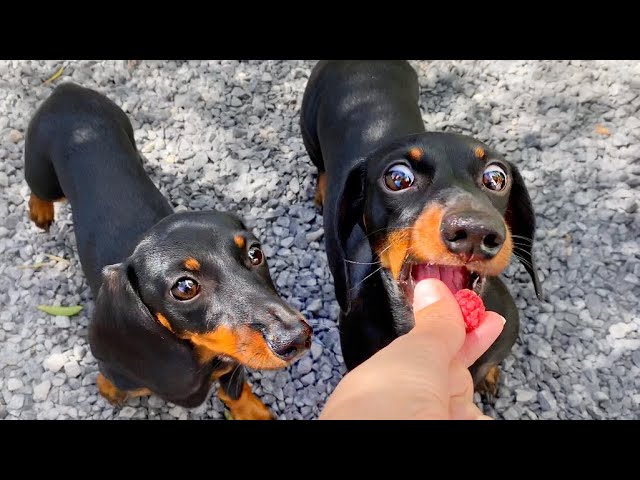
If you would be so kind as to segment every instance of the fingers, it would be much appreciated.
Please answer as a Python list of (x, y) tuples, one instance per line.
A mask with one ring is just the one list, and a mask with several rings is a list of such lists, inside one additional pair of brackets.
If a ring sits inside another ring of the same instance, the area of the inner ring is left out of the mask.
[(482, 414), (482, 412), (473, 402), (474, 389), (471, 375), (467, 367), (458, 358), (452, 360), (449, 372), (449, 418), (456, 420), (492, 419), (492, 418)]
[(413, 306), (415, 321), (415, 327), (406, 335), (419, 335), (425, 339), (430, 339), (430, 343), (438, 348), (444, 349), (447, 358), (453, 358), (465, 341), (465, 329), (460, 309), (455, 298), (447, 286), (441, 281), (437, 279), (427, 279), (419, 282), (416, 286), (414, 292), (414, 302)]
[(487, 311), (485, 315), (476, 329), (468, 333), (460, 350), (457, 357), (466, 367), (470, 367), (495, 341), (503, 330), (505, 323), (505, 319), (495, 312)]
[(492, 420), (492, 418), (485, 415), (482, 412), (474, 403), (465, 398), (459, 396), (455, 396), (450, 398), (450, 419), (455, 420)]

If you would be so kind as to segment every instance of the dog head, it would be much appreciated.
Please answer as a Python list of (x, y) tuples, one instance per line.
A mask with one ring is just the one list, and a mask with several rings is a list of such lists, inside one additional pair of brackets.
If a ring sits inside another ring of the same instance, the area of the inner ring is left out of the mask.
[[(499, 275), (508, 265), (512, 254), (518, 257), (531, 277), (538, 297), (542, 294), (532, 250), (535, 228), (534, 212), (527, 189), (517, 168), (494, 151), (470, 137), (451, 133), (422, 133), (406, 137), (373, 152), (361, 161), (349, 172), (340, 195), (335, 227), (344, 253), (343, 258), (349, 259), (347, 243), (353, 229), (359, 227), (364, 232), (386, 279), (387, 290), (395, 288), (398, 297), (404, 297), (406, 306), (412, 304), (414, 285), (423, 278), (440, 278), (454, 292), (467, 287), (482, 295), (485, 277)], [(363, 282), (349, 281), (350, 297), (357, 296)], [(348, 262), (345, 266), (345, 278), (349, 277)]]
[(229, 214), (208, 211), (204, 212), (181, 212), (168, 216), (153, 227), (140, 242), (130, 257), (121, 263), (105, 267), (90, 330), (90, 340), (93, 353), (100, 360), (117, 365), (120, 370), (158, 394), (179, 388), (168, 384), (176, 381), (169, 372), (183, 376), (214, 359), (233, 360), (253, 369), (275, 369), (285, 367), (310, 348), (311, 329), (302, 316), (279, 297), (270, 276), (265, 256), (256, 237), (249, 232), (240, 220)]

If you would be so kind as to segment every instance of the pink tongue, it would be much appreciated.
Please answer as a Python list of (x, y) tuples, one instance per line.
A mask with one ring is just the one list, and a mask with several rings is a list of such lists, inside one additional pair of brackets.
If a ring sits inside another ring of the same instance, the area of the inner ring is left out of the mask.
[(469, 275), (466, 269), (462, 267), (454, 267), (431, 265), (423, 264), (413, 265), (412, 275), (416, 284), (421, 280), (429, 278), (435, 278), (439, 279), (448, 286), (448, 287), (454, 294), (460, 290), (468, 287)]

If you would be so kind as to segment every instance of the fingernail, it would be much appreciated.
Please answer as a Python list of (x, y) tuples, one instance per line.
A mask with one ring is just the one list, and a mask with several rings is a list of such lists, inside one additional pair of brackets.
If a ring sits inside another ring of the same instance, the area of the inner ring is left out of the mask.
[(426, 279), (421, 281), (415, 286), (414, 293), (414, 301), (413, 305), (414, 311), (420, 310), (442, 299), (443, 297), (443, 288), (448, 289), (440, 280), (434, 279)]
[(503, 326), (506, 324), (506, 319), (500, 315), (497, 316), (499, 317), (501, 321)]

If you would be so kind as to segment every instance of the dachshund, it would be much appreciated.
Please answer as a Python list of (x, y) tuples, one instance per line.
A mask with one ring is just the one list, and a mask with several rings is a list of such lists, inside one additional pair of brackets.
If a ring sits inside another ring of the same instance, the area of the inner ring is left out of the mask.
[(517, 167), (486, 145), (471, 137), (458, 134), (426, 131), (419, 107), (419, 87), (417, 74), (407, 61), (320, 61), (312, 71), (302, 99), (300, 125), (305, 147), (318, 172), (316, 199), (323, 211), (326, 252), (340, 309), (339, 324), (341, 345), (346, 368), (351, 370), (393, 340), (409, 331), (414, 325), (412, 306), (414, 286), (423, 278), (439, 278), (454, 293), (461, 289), (471, 289), (481, 296), (487, 309), (500, 313), (507, 321), (499, 338), (470, 368), (476, 390), (495, 395), (499, 378), (499, 364), (509, 353), (519, 332), (519, 317), (515, 302), (498, 276), (509, 264), (512, 254), (518, 257), (531, 277), (538, 297), (542, 294), (532, 251), (535, 228), (535, 217), (529, 194)]
[(133, 129), (128, 117), (116, 104), (98, 92), (70, 83), (63, 83), (42, 103), (29, 123), (25, 141), (25, 178), (31, 190), (29, 202), (30, 219), (46, 231), (54, 219), (54, 202), (67, 198), (71, 206), (80, 263), (96, 302), (89, 328), (89, 344), (100, 368), (96, 383), (102, 396), (118, 406), (131, 397), (153, 394), (188, 409), (203, 404), (214, 380), (219, 382), (218, 395), (235, 419), (272, 419), (270, 411), (252, 392), (246, 380), (245, 368), (274, 369), (285, 368), (309, 349), (312, 331), (300, 313), (287, 304), (276, 292), (260, 242), (235, 214), (216, 211), (175, 212), (147, 174), (134, 140)]

